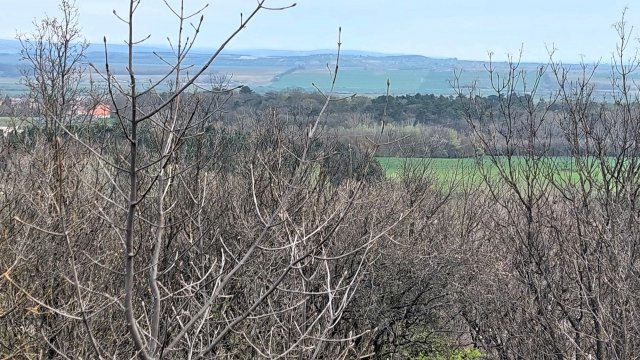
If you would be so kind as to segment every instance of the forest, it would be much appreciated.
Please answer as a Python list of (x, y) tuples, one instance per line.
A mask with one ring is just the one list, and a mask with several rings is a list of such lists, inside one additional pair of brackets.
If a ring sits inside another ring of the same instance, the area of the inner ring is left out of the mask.
[[(613, 64), (609, 99), (594, 93), (589, 74), (598, 65), (583, 65), (576, 80), (561, 63), (550, 60), (532, 78), (514, 59), (496, 70), (490, 59), (485, 70), (495, 94), (482, 96), (452, 73), (454, 96), (412, 95), (369, 97), (335, 94), (331, 88), (309, 93), (296, 90), (257, 94), (247, 87), (227, 87), (224, 79), (213, 79), (208, 89), (194, 83), (224, 48), (258, 13), (285, 10), (271, 7), (261, 0), (204, 66), (195, 70), (183, 62), (198, 35), (200, 23), (193, 24), (194, 37), (177, 31), (170, 71), (159, 84), (139, 82), (131, 56), (127, 80), (111, 76), (107, 50), (105, 65), (83, 63), (86, 45), (78, 25), (78, 10), (67, 0), (61, 1), (60, 14), (34, 23), (33, 35), (22, 38), (24, 69), (22, 78), (30, 97), (17, 105), (5, 100), (1, 110), (17, 129), (0, 136), (0, 349), (1, 359), (417, 359), (422, 360), (501, 359), (633, 359), (640, 351), (640, 93), (632, 79), (640, 64), (630, 26), (623, 19), (614, 27), (619, 41)], [(461, 166), (439, 175), (436, 158), (465, 158)], [(132, 28), (138, 0), (130, 0), (128, 51), (136, 46)], [(539, 94), (537, 86), (542, 75), (557, 81), (557, 91)], [(83, 109), (109, 103), (112, 116), (100, 119)], [(166, 4), (181, 26), (194, 16)], [(335, 63), (329, 65), (333, 84), (339, 75), (340, 38)], [(89, 71), (103, 80), (89, 88), (82, 86)], [(393, 177), (386, 170), (382, 158), (393, 159)]]

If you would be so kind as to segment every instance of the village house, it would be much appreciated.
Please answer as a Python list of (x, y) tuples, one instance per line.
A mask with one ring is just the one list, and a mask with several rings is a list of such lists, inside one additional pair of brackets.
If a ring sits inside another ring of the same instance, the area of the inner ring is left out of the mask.
[(88, 115), (89, 115), (94, 118), (103, 119), (110, 118), (111, 116), (111, 110), (109, 106), (105, 104), (98, 104), (91, 109), (89, 110)]

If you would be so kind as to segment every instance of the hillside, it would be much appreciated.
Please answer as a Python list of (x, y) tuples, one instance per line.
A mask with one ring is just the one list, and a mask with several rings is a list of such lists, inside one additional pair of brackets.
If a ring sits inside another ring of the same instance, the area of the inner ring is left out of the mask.
[[(417, 93), (443, 95), (452, 95), (451, 81), (454, 77), (454, 70), (462, 71), (461, 85), (469, 85), (475, 82), (482, 93), (490, 88), (485, 61), (471, 61), (452, 58), (433, 58), (417, 55), (396, 55), (346, 50), (341, 54), (340, 67), (336, 90), (341, 93), (354, 93), (373, 96), (386, 93), (386, 79), (391, 81), (391, 93), (396, 95)], [(326, 90), (330, 85), (330, 77), (327, 65), (335, 62), (335, 50), (296, 51), (278, 50), (249, 50), (225, 51), (215, 62), (206, 81), (215, 81), (222, 77), (231, 76), (231, 85), (247, 85), (259, 92), (265, 92), (297, 88), (314, 91), (313, 83)], [(14, 40), (0, 40), (0, 93), (15, 94), (25, 90), (17, 84), (20, 75), (20, 44)], [(140, 46), (135, 54), (136, 72), (150, 80), (158, 78), (170, 68), (160, 57), (170, 61), (172, 55), (168, 48)], [(110, 67), (116, 76), (126, 76), (127, 53), (125, 45), (108, 45)], [(87, 51), (87, 63), (93, 63), (100, 69), (104, 68), (105, 59), (103, 45), (90, 45)], [(608, 88), (608, 66), (602, 66), (595, 74), (592, 80), (597, 90), (606, 92)], [(187, 64), (198, 66), (207, 61), (211, 52), (204, 49), (196, 49), (187, 60)], [(550, 71), (540, 84), (543, 94), (550, 93), (557, 85)], [(520, 69), (532, 73), (537, 72), (538, 63), (522, 63)], [(497, 71), (506, 68), (506, 63), (496, 63)]]

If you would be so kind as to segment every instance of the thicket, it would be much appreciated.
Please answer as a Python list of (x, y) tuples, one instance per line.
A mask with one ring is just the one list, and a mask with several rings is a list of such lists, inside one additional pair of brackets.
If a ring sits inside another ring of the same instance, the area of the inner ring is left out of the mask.
[[(107, 92), (87, 94), (72, 84), (84, 74), (76, 63), (32, 61), (33, 71), (24, 74), (45, 125), (0, 137), (0, 352), (6, 358), (133, 358), (150, 359), (221, 358), (376, 359), (399, 358), (430, 359), (526, 358), (585, 359), (633, 358), (640, 348), (640, 272), (640, 103), (632, 77), (640, 61), (625, 55), (631, 38), (623, 21), (615, 26), (621, 41), (613, 62), (612, 102), (604, 103), (594, 94), (586, 64), (578, 83), (566, 81), (567, 69), (553, 62), (540, 68), (538, 76), (553, 75), (560, 89), (541, 103), (536, 85), (513, 60), (499, 79), (489, 61), (487, 74), (494, 84), (495, 97), (482, 98), (460, 83), (457, 98), (473, 149), (482, 154), (478, 166), (437, 183), (423, 163), (406, 162), (395, 179), (386, 179), (372, 158), (386, 145), (403, 144), (403, 136), (395, 137), (383, 107), (376, 130), (352, 143), (323, 125), (333, 120), (332, 106), (349, 106), (327, 90), (319, 111), (294, 120), (290, 111), (276, 106), (237, 113), (232, 123), (224, 123), (225, 105), (252, 94), (223, 91), (214, 83), (209, 92), (189, 85), (194, 78), (182, 76), (185, 38), (177, 37), (173, 88), (160, 94), (151, 87), (139, 88), (133, 68), (125, 85), (106, 72)], [(62, 23), (49, 19), (38, 26), (40, 36), (62, 34), (67, 43), (36, 41), (32, 59), (78, 53), (64, 50), (78, 45), (74, 8), (64, 0)], [(73, 111), (80, 95), (97, 100), (111, 99), (115, 106), (115, 123), (96, 126), (78, 122)], [(551, 158), (554, 146), (564, 146), (576, 167), (575, 178), (558, 178)], [(34, 75), (55, 65), (53, 83)], [(261, 2), (239, 27), (239, 32), (265, 4)], [(190, 17), (174, 9), (179, 25)], [(132, 1), (128, 21), (132, 21), (138, 1)]]
[[(526, 112), (532, 102), (539, 111), (548, 112), (545, 116), (550, 117), (571, 110), (572, 103), (559, 98), (553, 93), (536, 93), (532, 95), (529, 89), (513, 89), (513, 93), (503, 92), (482, 97), (479, 93), (460, 91), (454, 96), (416, 95), (382, 96), (373, 98), (358, 96), (350, 96), (332, 104), (331, 113), (323, 122), (326, 132), (341, 139), (344, 144), (364, 147), (379, 132), (380, 120), (384, 115), (387, 139), (378, 149), (379, 154), (385, 156), (412, 157), (437, 157), (448, 158), (473, 157), (482, 152), (482, 148), (473, 143), (473, 129), (468, 127), (464, 105), (473, 100), (477, 110), (484, 112), (475, 114), (481, 123), (490, 122), (490, 113), (501, 112), (507, 98), (509, 108), (522, 113)], [(224, 114), (217, 120), (228, 127), (234, 127), (237, 119), (251, 112), (275, 109), (286, 117), (291, 124), (306, 125), (318, 115), (323, 105), (322, 94), (293, 90), (260, 94), (246, 91), (240, 92), (224, 106)], [(570, 149), (566, 145), (561, 127), (554, 123), (548, 128), (549, 144), (549, 153), (556, 156), (570, 156)], [(608, 111), (615, 111), (614, 97), (610, 96), (597, 102)], [(494, 149), (495, 155), (508, 153), (507, 145), (503, 143)]]

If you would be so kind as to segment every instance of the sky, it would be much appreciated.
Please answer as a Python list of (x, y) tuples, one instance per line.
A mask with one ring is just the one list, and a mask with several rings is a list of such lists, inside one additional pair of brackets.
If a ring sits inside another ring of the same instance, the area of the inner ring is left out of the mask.
[[(630, 0), (539, 0), (533, 1), (497, 0), (295, 0), (298, 5), (285, 11), (261, 11), (230, 44), (231, 49), (278, 49), (295, 50), (336, 49), (338, 28), (342, 27), (342, 48), (347, 49), (402, 54), (415, 54), (434, 57), (453, 57), (470, 60), (486, 60), (490, 51), (496, 60), (503, 60), (509, 55), (517, 55), (522, 47), (522, 58), (526, 61), (547, 61), (549, 48), (556, 48), (555, 59), (571, 63), (582, 59), (586, 62), (609, 61), (616, 47), (617, 35), (612, 25), (620, 21), (623, 10), (628, 6), (626, 17), (628, 25), (640, 28), (640, 1), (630, 5)], [(185, 0), (185, 12), (195, 11), (209, 3), (204, 12), (204, 22), (196, 44), (199, 48), (214, 48), (240, 24), (240, 13), (248, 14), (256, 5), (256, 0)], [(124, 16), (128, 8), (129, 0), (76, 0), (80, 15), (80, 25), (84, 35), (91, 42), (101, 42), (104, 35), (109, 42), (122, 44), (126, 36), (127, 26), (114, 16), (113, 11)], [(0, 38), (14, 38), (17, 32), (30, 32), (34, 19), (57, 15), (58, 0), (1, 0), (0, 25)], [(151, 34), (146, 44), (167, 45), (167, 37), (174, 39), (178, 29), (177, 19), (165, 5), (164, 0), (141, 0), (134, 22), (134, 31), (139, 40)], [(274, 7), (288, 6), (291, 2), (283, 0), (267, 0), (266, 5)], [(179, 7), (179, 0), (165, 0), (170, 4)], [(634, 33), (634, 48), (638, 43), (638, 35)]]

